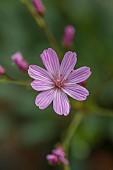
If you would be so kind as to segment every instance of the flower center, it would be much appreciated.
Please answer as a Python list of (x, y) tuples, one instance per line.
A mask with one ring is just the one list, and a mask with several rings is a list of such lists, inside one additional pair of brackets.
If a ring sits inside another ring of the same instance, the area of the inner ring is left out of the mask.
[(62, 79), (59, 80), (59, 79), (56, 80), (55, 85), (57, 88), (61, 88), (64, 84), (64, 83), (66, 80), (66, 78)]
[(62, 84), (60, 80), (58, 80), (55, 82), (55, 86), (59, 88), (61, 88), (63, 84)]

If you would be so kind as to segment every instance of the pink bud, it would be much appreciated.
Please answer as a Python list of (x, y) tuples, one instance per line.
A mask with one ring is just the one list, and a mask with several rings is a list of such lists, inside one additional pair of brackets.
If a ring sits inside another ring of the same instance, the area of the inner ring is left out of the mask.
[(45, 7), (42, 2), (41, 0), (32, 0), (32, 2), (37, 12), (38, 13), (43, 16), (45, 12)]
[(0, 64), (0, 76), (4, 74), (5, 74), (5, 70)]
[(55, 164), (60, 164), (60, 163), (64, 164), (68, 164), (69, 162), (65, 157), (65, 153), (62, 147), (63, 146), (58, 146), (56, 149), (52, 150), (52, 153), (47, 155), (46, 158), (47, 159), (49, 163), (54, 165)]
[(28, 64), (26, 60), (25, 61), (21, 53), (19, 52), (18, 52), (16, 53), (15, 54), (11, 56), (12, 61), (14, 62), (21, 71), (26, 71), (28, 67)]
[(69, 25), (65, 27), (64, 31), (63, 42), (63, 46), (66, 48), (70, 48), (71, 47), (73, 43), (73, 39), (75, 34), (75, 28), (73, 26)]
[(59, 163), (59, 161), (56, 155), (50, 154), (49, 153), (46, 157), (46, 158), (50, 164), (54, 165)]

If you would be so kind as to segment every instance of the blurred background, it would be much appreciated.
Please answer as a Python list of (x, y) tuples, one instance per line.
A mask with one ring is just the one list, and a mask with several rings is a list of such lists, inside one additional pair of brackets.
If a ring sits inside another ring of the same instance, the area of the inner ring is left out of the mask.
[[(91, 67), (92, 75), (88, 82), (87, 87), (90, 92), (90, 96), (88, 99), (89, 104), (93, 102), (105, 110), (108, 109), (113, 109), (113, 1), (99, 0), (43, 0), (46, 10), (45, 19), (53, 32), (62, 50), (65, 51), (61, 45), (61, 41), (65, 26), (69, 24), (73, 25), (76, 29), (76, 34), (74, 40), (74, 44), (71, 50), (77, 52), (78, 56), (78, 62), (76, 68), (85, 65)], [(76, 111), (68, 116), (69, 117), (61, 117), (54, 113), (52, 106), (42, 111), (37, 108), (34, 103), (37, 92), (31, 89), (22, 86), (5, 83), (0, 83), (0, 170), (33, 170), (60, 169), (60, 167), (50, 167), (45, 158), (46, 154), (51, 152), (51, 150), (56, 143), (60, 141), (73, 115), (72, 114), (76, 114)], [(19, 0), (0, 0), (0, 64), (5, 67), (6, 70), (9, 75), (14, 78), (23, 80), (28, 79), (28, 75), (19, 71), (16, 66), (12, 64), (10, 57), (13, 54), (18, 51), (22, 52), (25, 59), (31, 64), (36, 64), (42, 66), (40, 55), (44, 49), (50, 47), (50, 45), (43, 32), (40, 28), (38, 28), (34, 20), (24, 5), (19, 2)], [(96, 116), (92, 115), (92, 116), (87, 117), (78, 129), (71, 143), (69, 153), (69, 159), (72, 170), (113, 170), (113, 120), (112, 116)]]

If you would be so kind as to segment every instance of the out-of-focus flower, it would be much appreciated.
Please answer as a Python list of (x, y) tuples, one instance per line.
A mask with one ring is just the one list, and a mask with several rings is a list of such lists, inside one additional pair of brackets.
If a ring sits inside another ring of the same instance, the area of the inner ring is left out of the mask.
[(4, 74), (5, 74), (5, 70), (3, 66), (0, 65), (0, 76)]
[(58, 164), (62, 163), (63, 164), (68, 164), (69, 162), (65, 157), (65, 153), (62, 147), (63, 146), (58, 146), (56, 149), (52, 150), (52, 153), (47, 155), (46, 158), (50, 164), (55, 165), (53, 164)]
[(68, 95), (77, 100), (81, 101), (86, 100), (86, 99), (89, 94), (88, 90), (78, 84), (82, 82), (88, 78), (91, 74), (90, 68), (85, 66), (80, 68), (74, 71), (74, 67), (77, 61), (76, 53), (74, 52), (69, 51), (65, 54), (60, 66), (58, 57), (56, 53), (53, 49), (49, 48), (49, 49), (43, 51), (43, 52), (40, 57), (41, 57), (42, 61), (46, 68), (46, 70), (38, 66), (34, 65), (30, 65), (28, 71), (29, 76), (35, 80), (31, 83), (32, 88), (37, 91), (42, 91), (36, 98), (35, 103), (40, 109), (44, 109), (47, 108), (53, 101), (53, 107), (55, 112), (60, 115), (64, 115), (66, 116), (68, 115), (70, 110), (70, 106), (69, 101), (67, 95)]
[(45, 11), (45, 7), (42, 2), (42, 0), (32, 0), (32, 2), (38, 14), (39, 12), (40, 15), (44, 15)]
[(64, 32), (63, 41), (62, 42), (64, 47), (66, 48), (70, 48), (71, 47), (73, 43), (73, 39), (75, 34), (75, 28), (73, 26), (69, 25), (65, 27)]
[(28, 64), (26, 60), (25, 60), (20, 52), (19, 52), (15, 53), (15, 54), (11, 56), (12, 61), (14, 62), (21, 71), (26, 71), (28, 68)]

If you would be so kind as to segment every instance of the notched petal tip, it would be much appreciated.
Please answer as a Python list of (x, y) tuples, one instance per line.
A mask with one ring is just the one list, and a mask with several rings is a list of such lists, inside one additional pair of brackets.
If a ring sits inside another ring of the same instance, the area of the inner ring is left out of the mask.
[(83, 66), (84, 69), (86, 69), (90, 76), (92, 74), (91, 69), (91, 68), (87, 66)]
[(76, 52), (68, 51), (64, 54), (69, 56), (70, 56), (70, 55), (76, 58), (77, 58), (77, 53)]

